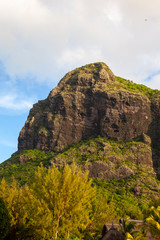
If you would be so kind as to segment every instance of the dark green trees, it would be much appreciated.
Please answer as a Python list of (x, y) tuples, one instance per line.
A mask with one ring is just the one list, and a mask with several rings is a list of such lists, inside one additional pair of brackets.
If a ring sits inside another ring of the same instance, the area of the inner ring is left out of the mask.
[(10, 226), (10, 216), (7, 208), (6, 207), (6, 206), (2, 198), (0, 198), (0, 240), (3, 240), (7, 234), (9, 230)]

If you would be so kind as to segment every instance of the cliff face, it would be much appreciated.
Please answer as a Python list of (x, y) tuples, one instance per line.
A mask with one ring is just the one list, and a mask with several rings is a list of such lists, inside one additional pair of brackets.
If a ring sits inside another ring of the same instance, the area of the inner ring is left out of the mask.
[(57, 87), (51, 91), (47, 99), (39, 102), (33, 106), (24, 127), (20, 132), (18, 150), (38, 148), (36, 149), (47, 150), (60, 151), (65, 147), (86, 138), (99, 135), (119, 141), (124, 140), (129, 140), (139, 136), (143, 133), (146, 133), (151, 122), (151, 104), (147, 97), (145, 97), (141, 94), (125, 91), (116, 80), (113, 74), (105, 64), (101, 63), (97, 63), (77, 69), (69, 73), (62, 79)]
[[(150, 97), (140, 91), (138, 92), (131, 88), (127, 89), (125, 84), (117, 79), (105, 63), (94, 63), (74, 70), (65, 75), (63, 79), (59, 82), (58, 86), (51, 91), (47, 99), (39, 102), (32, 107), (24, 127), (22, 129), (19, 136), (18, 150), (21, 151), (27, 149), (51, 150), (55, 152), (58, 152), (62, 150), (67, 146), (87, 138), (100, 136), (118, 141), (125, 141), (140, 137), (143, 133), (148, 134), (151, 138), (153, 148), (159, 149), (158, 143), (160, 135), (160, 109), (159, 102), (160, 94), (154, 95)], [(159, 162), (157, 159), (153, 164), (159, 169)], [(158, 158), (157, 151), (155, 154), (155, 159)]]

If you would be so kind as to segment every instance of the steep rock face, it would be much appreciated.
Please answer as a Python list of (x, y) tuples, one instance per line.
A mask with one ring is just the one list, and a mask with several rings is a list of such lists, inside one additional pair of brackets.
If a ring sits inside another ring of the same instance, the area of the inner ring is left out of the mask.
[(123, 88), (122, 84), (116, 80), (114, 75), (105, 63), (94, 63), (74, 70), (65, 75), (56, 88), (53, 89), (46, 100), (40, 101), (31, 109), (27, 120), (19, 135), (18, 151), (25, 149), (32, 149), (60, 151), (64, 149), (65, 147), (89, 137), (95, 137), (98, 135), (105, 137), (105, 138), (119, 141), (124, 140), (129, 140), (138, 137), (143, 133), (147, 133), (152, 119), (151, 106), (150, 100), (142, 94), (129, 91)]
[(151, 98), (151, 107), (152, 121), (149, 127), (149, 129), (148, 133), (150, 136), (152, 140), (152, 146), (153, 148), (152, 153), (153, 165), (156, 170), (158, 178), (160, 179), (160, 143), (159, 145), (160, 141), (160, 94), (157, 94)]

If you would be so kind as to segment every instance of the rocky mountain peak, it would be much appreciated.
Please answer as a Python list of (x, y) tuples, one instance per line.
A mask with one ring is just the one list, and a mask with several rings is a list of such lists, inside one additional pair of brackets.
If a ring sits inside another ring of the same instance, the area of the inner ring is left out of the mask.
[(76, 88), (85, 87), (91, 87), (93, 88), (102, 87), (103, 84), (113, 84), (113, 83), (115, 80), (115, 76), (106, 64), (102, 62), (98, 62), (100, 63), (95, 63), (86, 65), (71, 71), (66, 74), (59, 83), (56, 89), (55, 87), (50, 93), (50, 96), (54, 96), (57, 91), (67, 91), (71, 90), (72, 91), (78, 89)]
[[(72, 144), (88, 138), (100, 136), (118, 141), (126, 141), (146, 134), (150, 136), (153, 144), (155, 139), (159, 138), (160, 132), (157, 127), (157, 115), (160, 111), (154, 109), (159, 108), (153, 101), (139, 91), (134, 91), (131, 86), (128, 90), (125, 84), (118, 80), (106, 64), (101, 62), (86, 65), (76, 69), (66, 74), (59, 83), (57, 87), (52, 90), (46, 99), (35, 104), (30, 112), (26, 122), (19, 135), (18, 150), (21, 151), (25, 149), (37, 149), (46, 151), (51, 150), (57, 153)], [(131, 84), (127, 82), (126, 84)]]
[(66, 74), (63, 79), (62, 79), (58, 85), (58, 86), (62, 86), (67, 84), (76, 85), (91, 85), (89, 86), (96, 84), (97, 82), (101, 82), (110, 83), (111, 81), (115, 81), (115, 79), (114, 75), (107, 65), (105, 63), (101, 62), (99, 63), (95, 63), (86, 65), (82, 67), (76, 69)]

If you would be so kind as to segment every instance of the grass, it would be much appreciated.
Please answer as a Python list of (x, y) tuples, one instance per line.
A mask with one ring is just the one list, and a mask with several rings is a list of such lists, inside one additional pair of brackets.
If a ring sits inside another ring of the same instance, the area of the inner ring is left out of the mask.
[(140, 84), (133, 83), (132, 81), (128, 80), (125, 79), (117, 76), (115, 76), (117, 81), (118, 81), (123, 84), (123, 86), (126, 90), (133, 91), (138, 93), (139, 92), (148, 97), (150, 97), (160, 93), (160, 91), (156, 89), (155, 90), (151, 89), (148, 87), (144, 85)]

